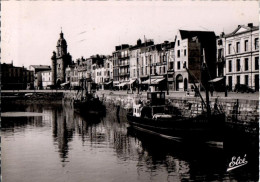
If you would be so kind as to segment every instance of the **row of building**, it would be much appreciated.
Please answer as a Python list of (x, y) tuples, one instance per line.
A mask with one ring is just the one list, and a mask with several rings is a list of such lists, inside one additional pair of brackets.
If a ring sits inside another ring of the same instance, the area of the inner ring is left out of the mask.
[(233, 91), (236, 84), (245, 84), (257, 91), (259, 90), (259, 27), (250, 23), (246, 26), (240, 24), (232, 33), (226, 34), (222, 33), (217, 37), (213, 31), (196, 31), (178, 30), (173, 42), (166, 41), (156, 45), (152, 39), (137, 40), (136, 45), (123, 44), (115, 47), (115, 51), (109, 56), (99, 55), (95, 55), (88, 58), (80, 58), (73, 61), (71, 56), (67, 51), (67, 43), (61, 31), (57, 45), (57, 53), (53, 52), (51, 66), (45, 65), (33, 65), (28, 69), (34, 71), (34, 86), (38, 88), (63, 87), (82, 87), (90, 88), (93, 83), (101, 89), (148, 89), (148, 85), (156, 85), (158, 89), (178, 91), (183, 91), (193, 89), (194, 83), (201, 88), (203, 88), (203, 83), (210, 81), (215, 86), (215, 90), (223, 90), (227, 87)]

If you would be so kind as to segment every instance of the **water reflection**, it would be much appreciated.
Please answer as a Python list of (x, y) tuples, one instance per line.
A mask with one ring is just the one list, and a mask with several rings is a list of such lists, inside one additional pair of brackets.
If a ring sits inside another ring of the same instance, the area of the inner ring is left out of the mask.
[[(226, 143), (225, 149), (214, 148), (204, 145), (183, 144), (160, 139), (134, 130), (128, 126), (126, 119), (124, 115), (117, 116), (114, 111), (112, 106), (107, 107), (109, 109), (105, 118), (95, 117), (82, 117), (74, 112), (70, 105), (26, 105), (28, 106), (12, 109), (18, 111), (37, 112), (46, 113), (40, 117), (30, 117), (2, 118), (2, 128), (4, 140), (6, 145), (10, 145), (15, 141), (6, 139), (10, 134), (15, 135), (21, 132), (28, 133), (28, 128), (31, 128), (30, 132), (35, 132), (33, 136), (36, 136), (40, 134), (38, 130), (40, 128), (46, 132), (43, 139), (50, 150), (45, 151), (44, 155), (51, 155), (52, 146), (54, 146), (55, 153), (62, 167), (52, 164), (56, 157), (45, 158), (51, 163), (48, 167), (55, 166), (54, 173), (51, 180), (61, 177), (59, 172), (65, 169), (70, 172), (74, 171), (73, 181), (81, 181), (84, 179), (99, 179), (99, 181), (105, 181), (117, 177), (115, 181), (218, 181), (226, 181), (244, 179), (248, 179), (252, 181), (257, 181), (258, 177), (258, 157), (257, 140), (248, 140), (243, 137), (235, 137)], [(248, 155), (248, 165), (228, 173), (226, 171), (228, 163), (233, 155), (241, 155), (245, 153)], [(15, 154), (19, 160), (23, 158), (25, 163), (29, 160), (33, 160), (38, 161), (42, 155), (33, 153), (34, 146), (30, 146), (31, 154), (28, 159), (22, 152)], [(43, 177), (37, 181), (46, 181), (50, 180), (48, 176)], [(26, 141), (21, 140), (21, 145), (27, 146)], [(9, 171), (8, 166), (4, 166), (4, 172)], [(37, 166), (32, 166), (32, 170), (38, 170)], [(10, 158), (7, 150), (5, 158)], [(92, 173), (96, 169), (104, 172), (100, 172)], [(35, 175), (24, 172), (22, 175)], [(52, 142), (48, 143), (49, 135)], [(66, 174), (62, 173), (65, 181)], [(11, 150), (16, 150), (15, 145)], [(14, 177), (9, 174), (10, 178)], [(81, 171), (85, 171), (84, 175)]]

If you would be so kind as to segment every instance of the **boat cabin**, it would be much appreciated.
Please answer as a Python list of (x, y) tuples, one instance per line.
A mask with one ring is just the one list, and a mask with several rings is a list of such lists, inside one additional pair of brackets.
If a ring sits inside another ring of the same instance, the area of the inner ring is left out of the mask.
[(158, 91), (155, 91), (151, 92), (147, 92), (147, 99), (149, 102), (151, 106), (165, 105), (165, 92)]
[(147, 100), (148, 105), (143, 105), (143, 104), (140, 99), (134, 99), (133, 106), (133, 116), (137, 117), (141, 117), (152, 118), (156, 114), (161, 114), (165, 113), (165, 92), (159, 91), (149, 91), (151, 92), (147, 92)]

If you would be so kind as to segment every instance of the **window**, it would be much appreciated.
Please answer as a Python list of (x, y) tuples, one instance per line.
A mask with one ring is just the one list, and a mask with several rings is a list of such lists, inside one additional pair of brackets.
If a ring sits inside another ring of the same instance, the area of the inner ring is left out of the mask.
[(248, 40), (245, 40), (244, 45), (244, 51), (248, 51)]
[(218, 49), (218, 59), (222, 58), (223, 56), (223, 49)]
[(255, 57), (255, 70), (258, 70), (259, 68), (259, 57)]
[(180, 61), (178, 61), (177, 64), (177, 69), (179, 70), (181, 66), (180, 65)]
[(177, 56), (179, 59), (180, 55), (180, 50), (178, 50), (177, 52)]
[(167, 59), (165, 58), (167, 58), (165, 54), (163, 57), (163, 61), (166, 62), (167, 62)]
[(237, 84), (240, 84), (240, 76), (237, 76)]
[(170, 62), (170, 66), (169, 69), (173, 69), (173, 62)]
[(236, 45), (236, 52), (239, 53), (240, 53), (240, 42), (237, 42)]
[(180, 46), (180, 40), (178, 40), (178, 46)]
[(229, 63), (229, 72), (232, 72), (232, 60), (230, 60)]
[(259, 49), (259, 38), (255, 38), (255, 49)]
[(245, 58), (244, 63), (244, 67), (246, 72), (248, 69), (248, 58)]
[(231, 54), (231, 44), (228, 44), (228, 54)]
[(232, 87), (232, 76), (230, 76), (229, 75), (228, 80), (229, 87)]
[(240, 66), (241, 68), (240, 63), (240, 59), (237, 59), (236, 61), (236, 65), (237, 71), (240, 71)]
[(186, 56), (186, 49), (184, 49), (184, 56)]
[(249, 81), (248, 76), (248, 75), (245, 75), (245, 84), (248, 85), (248, 79)]
[(164, 66), (163, 69), (163, 73), (166, 73), (166, 70)]

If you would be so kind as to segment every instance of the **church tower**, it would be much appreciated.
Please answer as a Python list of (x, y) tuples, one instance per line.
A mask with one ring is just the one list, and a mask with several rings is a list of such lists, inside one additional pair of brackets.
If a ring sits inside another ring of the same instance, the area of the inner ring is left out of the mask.
[(65, 39), (64, 38), (63, 32), (61, 30), (60, 36), (59, 40), (58, 38), (56, 49), (57, 47), (57, 53), (54, 52), (52, 58), (52, 69), (53, 85), (59, 86), (60, 84), (65, 82), (65, 71), (66, 67), (72, 63), (72, 59), (71, 55), (67, 52), (67, 43)]

